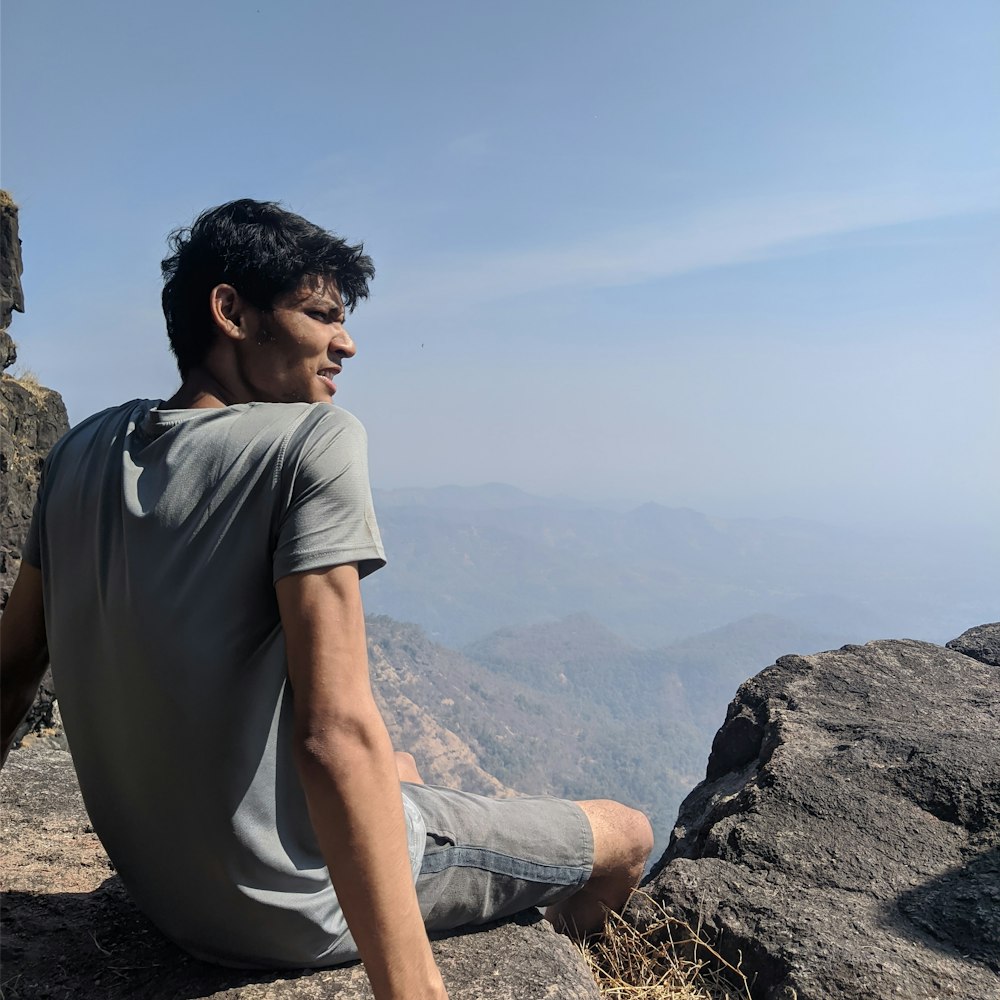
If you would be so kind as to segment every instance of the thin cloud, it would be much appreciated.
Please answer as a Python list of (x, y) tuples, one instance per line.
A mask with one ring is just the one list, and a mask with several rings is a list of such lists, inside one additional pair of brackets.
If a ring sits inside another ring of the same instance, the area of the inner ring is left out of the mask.
[(634, 285), (707, 269), (812, 252), (818, 242), (868, 230), (973, 213), (996, 211), (1000, 205), (985, 178), (977, 178), (933, 192), (900, 189), (748, 199), (661, 220), (660, 225), (603, 234), (569, 244), (455, 258), (447, 257), (408, 271), (381, 304), (388, 311), (400, 300), (410, 312), (416, 302), (463, 307), (516, 294), (582, 286), (603, 287)]

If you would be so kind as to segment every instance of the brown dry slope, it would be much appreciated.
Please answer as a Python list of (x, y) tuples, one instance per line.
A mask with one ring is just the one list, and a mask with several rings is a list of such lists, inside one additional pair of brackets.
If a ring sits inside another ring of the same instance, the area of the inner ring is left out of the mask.
[(369, 657), (376, 700), (386, 722), (394, 747), (412, 753), (426, 782), (491, 796), (507, 796), (514, 793), (481, 766), (473, 749), (454, 732), (437, 722), (429, 712), (434, 706), (421, 706), (408, 693), (419, 687), (419, 680), (398, 657), (395, 663), (388, 657), (382, 632), (376, 624), (369, 637)]

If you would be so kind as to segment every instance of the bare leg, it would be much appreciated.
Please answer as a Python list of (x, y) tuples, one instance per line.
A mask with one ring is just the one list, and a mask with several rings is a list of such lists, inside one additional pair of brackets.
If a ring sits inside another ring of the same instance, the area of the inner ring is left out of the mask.
[(410, 753), (399, 751), (395, 751), (395, 755), (397, 770), (399, 776), (399, 780), (415, 784), (425, 784), (418, 771), (414, 757)]
[(592, 876), (584, 886), (570, 898), (547, 909), (546, 916), (558, 929), (576, 938), (603, 929), (606, 909), (620, 910), (625, 904), (632, 890), (638, 883), (653, 845), (653, 834), (648, 819), (639, 811), (610, 800), (588, 800), (577, 803), (589, 818), (594, 837), (594, 866)]

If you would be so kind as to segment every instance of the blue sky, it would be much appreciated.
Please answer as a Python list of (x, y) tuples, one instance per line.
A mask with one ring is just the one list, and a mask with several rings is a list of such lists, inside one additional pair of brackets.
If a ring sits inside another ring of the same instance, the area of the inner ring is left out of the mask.
[(177, 385), (157, 301), (165, 234), (210, 205), (241, 196), (271, 198), (368, 246), (378, 268), (372, 295), (349, 324), (360, 350), (339, 381), (338, 400), (368, 425), (374, 482), (385, 487), (502, 481), (545, 494), (688, 505), (712, 513), (995, 529), (998, 498), (1000, 194), (1000, 10), (994, 2), (728, 2), (340, 3), (209, 0), (163, 4), (6, 0), (2, 13), (2, 182), (20, 204), (27, 313), (12, 324), (22, 363), (64, 394), (73, 420), (133, 396), (168, 396)]

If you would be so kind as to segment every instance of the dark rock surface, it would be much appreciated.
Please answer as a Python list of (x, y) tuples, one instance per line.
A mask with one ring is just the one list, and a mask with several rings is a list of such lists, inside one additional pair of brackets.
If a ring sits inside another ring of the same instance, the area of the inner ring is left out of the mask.
[[(2, 882), (3, 962), (0, 983), (4, 1000), (67, 1000), (100, 996), (104, 1000), (180, 1000), (184, 998), (241, 998), (245, 1000), (310, 1000), (322, 997), (358, 1000), (372, 996), (361, 965), (302, 973), (250, 973), (228, 970), (196, 961), (168, 942), (131, 904), (87, 821), (69, 754), (40, 739), (24, 749), (12, 751), (0, 777), (3, 810), (0, 822), (5, 848)], [(432, 947), (453, 1000), (598, 1000), (598, 991), (576, 948), (533, 912), (516, 920), (435, 941)]]
[[(739, 961), (753, 981), (753, 1000), (868, 1000), (873, 997), (997, 999), (1000, 986), (1000, 671), (961, 652), (909, 640), (885, 640), (814, 655), (785, 657), (741, 686), (713, 746), (706, 779), (684, 800), (669, 849), (652, 872), (646, 891), (674, 914), (701, 925), (729, 962)], [(997, 650), (1000, 623), (970, 630), (957, 642), (962, 649)], [(638, 903), (629, 912), (638, 924), (650, 919), (649, 906)]]
[(16, 350), (7, 330), (14, 311), (24, 312), (24, 299), (21, 285), (22, 261), (17, 208), (7, 192), (0, 191), (0, 339), (0, 359), (4, 373), (0, 377), (0, 609), (5, 605), (19, 565), (43, 462), (50, 448), (69, 427), (65, 406), (59, 394), (41, 386), (31, 378), (16, 379), (6, 374), (6, 370), (16, 359)]
[(959, 636), (946, 644), (947, 648), (955, 650), (988, 665), (995, 666), (1000, 666), (1000, 628), (995, 624), (988, 624), (968, 629)]
[(69, 427), (65, 407), (58, 393), (29, 382), (3, 374), (0, 378), (0, 480), (2, 484), (2, 502), (0, 508), (0, 605), (5, 605), (20, 563), (21, 549), (27, 534), (42, 466), (50, 448)]
[(17, 206), (8, 192), (0, 189), (0, 328), (5, 331), (9, 328), (13, 311), (24, 312), (23, 290), (21, 280), (23, 265), (19, 234)]
[(6, 328), (0, 328), (0, 370), (4, 371), (16, 363), (17, 357), (16, 345), (10, 336)]

